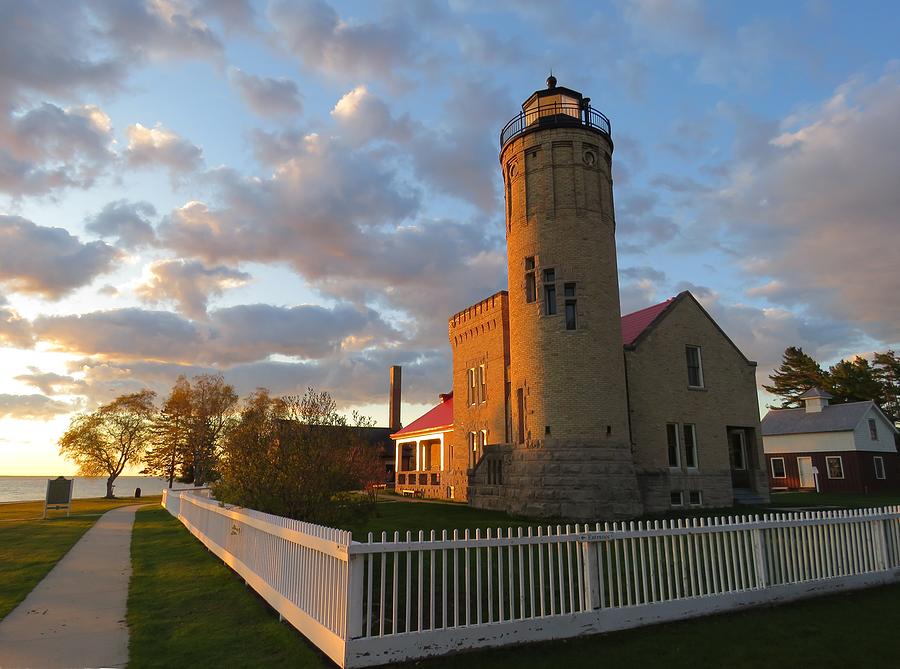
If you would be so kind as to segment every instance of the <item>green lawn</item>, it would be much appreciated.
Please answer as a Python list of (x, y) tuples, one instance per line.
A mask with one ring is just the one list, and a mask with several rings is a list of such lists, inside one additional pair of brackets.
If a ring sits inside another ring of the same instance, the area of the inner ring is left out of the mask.
[(187, 666), (220, 667), (319, 667), (334, 666), (299, 634), (286, 624), (279, 623), (277, 615), (226, 566), (162, 508), (142, 509), (137, 515), (132, 538), (132, 576), (129, 588), (127, 620), (130, 632), (129, 651), (129, 668)]
[[(119, 498), (114, 500), (96, 499), (74, 500), (70, 518), (66, 517), (65, 512), (51, 511), (48, 520), (41, 520), (43, 502), (0, 503), (0, 620), (15, 608), (94, 523), (105, 512), (116, 507), (136, 503), (133, 498)], [(160, 503), (158, 497), (141, 498), (141, 502)]]
[(867, 495), (847, 493), (779, 492), (771, 494), (771, 506), (780, 508), (797, 507), (804, 508), (813, 507), (866, 508), (900, 505), (900, 494), (871, 494)]
[[(457, 667), (464, 663), (472, 669), (534, 669), (602, 665), (643, 667), (664, 666), (669, 669), (725, 666), (752, 669), (776, 663), (821, 669), (866, 666), (895, 666), (900, 647), (900, 635), (896, 634), (900, 585), (818, 598), (797, 603), (572, 640), (526, 645), (416, 662), (406, 666), (430, 669)], [(234, 574), (161, 508), (138, 512), (133, 541), (133, 571), (128, 618), (131, 635), (131, 667), (164, 666), (185, 662), (234, 667), (325, 667), (333, 665), (287, 625), (277, 623), (277, 616)], [(378, 516), (355, 529), (474, 526), (513, 524), (509, 519), (455, 507), (397, 503), (380, 504)]]

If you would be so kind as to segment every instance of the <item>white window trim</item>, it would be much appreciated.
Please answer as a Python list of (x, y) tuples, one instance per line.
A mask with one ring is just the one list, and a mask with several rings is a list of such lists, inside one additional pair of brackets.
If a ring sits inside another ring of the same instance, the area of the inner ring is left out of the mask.
[[(835, 480), (841, 480), (845, 479), (845, 474), (843, 466), (842, 457), (840, 456), (826, 456), (826, 470), (828, 479)], [(835, 477), (831, 475), (831, 469), (829, 465), (829, 461), (833, 459), (837, 459), (840, 464), (841, 476)]]
[[(787, 477), (785, 458), (783, 457), (774, 457), (770, 459), (770, 464), (771, 474), (773, 479), (786, 479)], [(774, 463), (777, 460), (781, 460), (782, 465), (783, 476), (778, 476), (775, 474)]]
[(697, 442), (697, 435), (696, 424), (685, 423), (681, 425), (682, 433), (685, 428), (690, 427), (692, 434), (694, 461), (694, 466), (687, 464), (688, 458), (688, 446), (686, 442), (684, 443), (685, 463), (686, 470), (695, 471), (699, 469), (699, 450)]
[[(670, 491), (670, 507), (677, 508), (684, 507), (684, 491)], [(679, 502), (672, 502), (672, 495), (676, 494), (679, 496)]]
[(878, 441), (880, 439), (878, 438), (877, 421), (873, 418), (869, 418), (867, 421), (869, 432), (870, 440), (874, 441)]
[[(702, 490), (696, 490), (692, 491), (688, 491), (688, 505), (694, 507), (699, 507), (703, 505), (703, 495)], [(692, 492), (698, 494), (699, 501), (695, 503), (690, 501)]]
[[(873, 456), (873, 465), (875, 469), (875, 474), (876, 480), (886, 480), (886, 470), (884, 464), (884, 460), (883, 456)], [(879, 461), (881, 465), (881, 476), (879, 476), (879, 468), (877, 464)]]
[[(668, 466), (670, 470), (680, 470), (682, 466), (682, 459), (681, 455), (682, 441), (680, 433), (680, 423), (666, 423), (666, 453)], [(669, 455), (668, 430), (670, 425), (674, 426), (675, 430), (676, 444), (675, 449), (677, 464), (674, 465), (669, 462)]]
[[(699, 385), (691, 385), (689, 378), (688, 388), (699, 389), (705, 388), (705, 382), (703, 370), (702, 355), (701, 347), (698, 345), (685, 344), (685, 349), (689, 348), (693, 348), (697, 350), (699, 381)], [(685, 358), (685, 364), (687, 362)]]

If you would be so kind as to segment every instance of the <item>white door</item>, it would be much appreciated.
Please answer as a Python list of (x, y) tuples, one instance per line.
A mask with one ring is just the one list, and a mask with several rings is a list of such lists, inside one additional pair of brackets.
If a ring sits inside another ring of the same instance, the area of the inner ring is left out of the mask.
[(815, 487), (815, 482), (813, 473), (812, 458), (810, 457), (798, 457), (797, 459), (799, 472), (800, 484), (800, 488), (811, 488)]

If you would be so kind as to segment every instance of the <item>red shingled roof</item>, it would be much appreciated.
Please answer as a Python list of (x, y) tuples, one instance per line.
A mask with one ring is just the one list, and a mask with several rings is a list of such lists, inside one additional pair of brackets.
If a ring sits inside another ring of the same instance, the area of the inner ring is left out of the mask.
[(621, 317), (621, 329), (623, 344), (627, 346), (631, 345), (641, 334), (676, 298), (673, 297), (663, 302), (640, 310)]
[(445, 400), (405, 427), (390, 436), (394, 439), (418, 433), (444, 431), (452, 429), (453, 425), (453, 395), (451, 391)]
[[(390, 436), (395, 439), (419, 433), (445, 431), (453, 428), (453, 396), (450, 392), (447, 399), (434, 407), (410, 424)], [(631, 345), (666, 309), (676, 298), (674, 297), (663, 302), (620, 317), (622, 339), (625, 346)]]

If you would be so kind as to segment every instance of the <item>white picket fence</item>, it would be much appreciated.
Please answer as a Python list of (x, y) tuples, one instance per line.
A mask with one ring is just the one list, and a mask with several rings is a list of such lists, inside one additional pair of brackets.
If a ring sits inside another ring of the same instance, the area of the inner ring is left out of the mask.
[(198, 538), (245, 579), (276, 610), (342, 667), (363, 667), (478, 648), (598, 633), (900, 580), (900, 507), (683, 520), (476, 530), (372, 537), (366, 543), (354, 542), (350, 533), (243, 509), (230, 508), (188, 493), (164, 494), (163, 503)]

